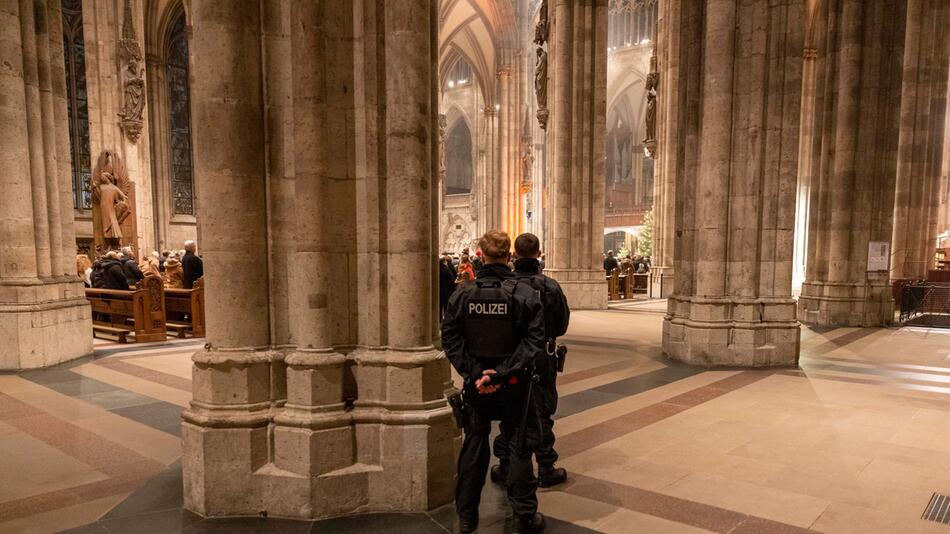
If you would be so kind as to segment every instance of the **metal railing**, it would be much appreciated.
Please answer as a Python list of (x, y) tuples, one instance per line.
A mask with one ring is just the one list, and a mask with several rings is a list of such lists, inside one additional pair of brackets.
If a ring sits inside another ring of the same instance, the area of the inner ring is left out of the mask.
[(900, 323), (905, 324), (910, 324), (922, 326), (943, 327), (950, 327), (950, 283), (923, 282), (905, 285), (901, 290), (900, 313)]

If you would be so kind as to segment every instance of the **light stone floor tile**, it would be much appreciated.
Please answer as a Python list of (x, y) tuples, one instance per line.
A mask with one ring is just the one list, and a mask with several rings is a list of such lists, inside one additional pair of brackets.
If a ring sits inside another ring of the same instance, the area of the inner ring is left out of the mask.
[(871, 507), (838, 503), (832, 503), (828, 508), (814, 524), (812, 528), (817, 531), (847, 534), (866, 534), (923, 533), (946, 534), (948, 526), (924, 521), (919, 517), (922, 510), (915, 512), (908, 510), (903, 513)]
[(62, 452), (58, 449), (25, 433), (19, 432), (0, 435), (0, 471), (2, 478), (0, 485), (0, 502), (5, 502), (103, 480), (109, 477), (86, 464)]
[[(81, 400), (60, 394), (37, 384), (30, 383), (31, 387), (15, 393), (8, 393), (11, 397), (96, 434), (110, 441), (134, 451), (147, 458), (168, 464), (181, 454), (181, 440), (176, 437), (94, 406)], [(83, 413), (82, 417), (76, 417), (77, 413)]]
[(148, 380), (123, 373), (95, 364), (84, 364), (73, 369), (76, 373), (159, 400), (180, 406), (184, 408), (188, 407), (192, 396), (190, 392), (187, 392)]
[(707, 530), (694, 527), (626, 509), (622, 509), (597, 525), (597, 530), (606, 534), (628, 534), (634, 532), (674, 534), (700, 534), (712, 532)]
[(125, 493), (84, 502), (51, 511), (19, 518), (14, 520), (0, 523), (0, 534), (49, 534), (85, 525), (95, 521), (127, 497), (129, 493)]
[(652, 360), (644, 360), (624, 369), (577, 381), (558, 386), (559, 395), (563, 397), (574, 393), (594, 388), (617, 381), (636, 376), (642, 375), (665, 367), (663, 363)]
[(539, 511), (554, 518), (587, 528), (599, 530), (598, 525), (608, 520), (619, 513), (624, 509), (615, 504), (605, 503), (557, 491), (544, 491), (539, 494)]
[(126, 360), (127, 363), (168, 374), (191, 380), (192, 376), (192, 362), (191, 357), (195, 350), (191, 351), (157, 355), (146, 358), (139, 358)]
[(736, 480), (730, 478), (703, 473), (693, 473), (666, 488), (662, 493), (690, 500), (785, 523), (804, 528), (808, 528), (829, 505), (829, 501), (809, 496)]

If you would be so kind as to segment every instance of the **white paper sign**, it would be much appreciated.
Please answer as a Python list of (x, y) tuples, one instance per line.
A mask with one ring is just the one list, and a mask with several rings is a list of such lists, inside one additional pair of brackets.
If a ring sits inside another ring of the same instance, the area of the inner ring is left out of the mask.
[(883, 241), (873, 241), (869, 243), (868, 252), (867, 271), (887, 271), (889, 268), (889, 257), (890, 247), (889, 242)]

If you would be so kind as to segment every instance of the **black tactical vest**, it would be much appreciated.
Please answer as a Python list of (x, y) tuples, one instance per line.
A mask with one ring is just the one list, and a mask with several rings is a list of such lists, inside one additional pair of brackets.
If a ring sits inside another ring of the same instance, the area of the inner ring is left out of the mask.
[(519, 341), (515, 331), (513, 309), (512, 287), (499, 280), (477, 280), (465, 306), (465, 331), (466, 345), (471, 356), (482, 359), (506, 359), (516, 350)]

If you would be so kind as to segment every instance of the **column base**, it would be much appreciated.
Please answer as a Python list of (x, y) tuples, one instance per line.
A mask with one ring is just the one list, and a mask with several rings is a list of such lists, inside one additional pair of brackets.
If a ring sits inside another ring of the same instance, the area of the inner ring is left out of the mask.
[(894, 303), (890, 285), (887, 275), (874, 275), (869, 273), (866, 284), (861, 284), (830, 282), (805, 282), (802, 287), (802, 292), (798, 300), (798, 319), (804, 323), (824, 326), (859, 327), (885, 326), (891, 324), (894, 318)]
[(314, 519), (357, 513), (425, 511), (453, 501), (455, 465), (460, 438), (443, 394), (451, 383), (447, 361), (442, 353), (431, 349), (415, 351), (358, 349), (345, 355), (334, 352), (293, 352), (286, 357), (288, 389), (285, 405), (273, 404), (263, 420), (253, 418), (253, 402), (231, 408), (242, 416), (203, 421), (194, 417), (195, 403), (183, 423), (185, 495), (185, 508), (205, 516), (257, 515), (264, 511), (271, 517)]
[(797, 365), (800, 345), (800, 329), (795, 317), (795, 302), (791, 299), (750, 299), (728, 298), (718, 299), (670, 296), (669, 310), (663, 324), (663, 350), (670, 358), (690, 364), (711, 367), (776, 367)]
[(650, 278), (650, 288), (649, 297), (655, 299), (665, 299), (672, 295), (674, 286), (673, 271), (673, 267), (655, 266), (651, 267)]
[(544, 274), (553, 278), (559, 283), (567, 299), (569, 307), (573, 310), (594, 309), (606, 309), (608, 297), (607, 292), (607, 284), (603, 270), (559, 269), (550, 268), (544, 270)]
[(92, 354), (93, 350), (93, 337), (90, 306), (85, 297), (83, 283), (77, 281), (55, 280), (33, 280), (13, 283), (9, 282), (0, 283), (0, 348), (0, 370), (17, 370), (47, 367)]

